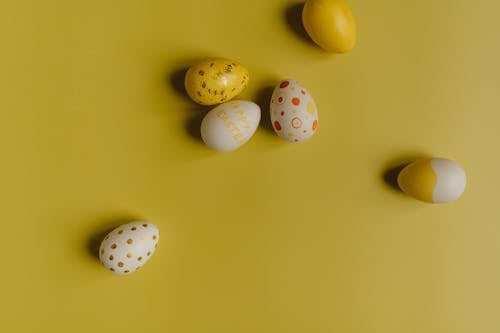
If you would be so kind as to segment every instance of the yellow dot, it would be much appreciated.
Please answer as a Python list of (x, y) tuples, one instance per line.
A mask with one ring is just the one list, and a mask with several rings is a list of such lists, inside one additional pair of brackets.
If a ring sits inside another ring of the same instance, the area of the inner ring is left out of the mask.
[(112, 256), (111, 254), (109, 257), (109, 260), (113, 260), (114, 258), (113, 254)]
[(124, 271), (125, 275), (126, 274), (130, 272), (127, 270)]
[(155, 236), (154, 234), (152, 237), (153, 240), (156, 240), (157, 238), (156, 234)]
[(123, 230), (119, 230), (118, 233), (118, 234), (122, 234), (123, 232)]
[(307, 112), (312, 115), (316, 113), (315, 107), (314, 106), (312, 102), (309, 102), (307, 105)]
[(104, 249), (101, 249), (101, 254), (104, 254)]
[(111, 249), (116, 249), (117, 245), (116, 244), (112, 244), (111, 247)]
[(109, 270), (114, 272), (115, 271), (114, 268), (109, 268), (111, 269)]
[(142, 257), (140, 256), (136, 259), (139, 261), (143, 260), (142, 259)]
[(151, 252), (149, 252), (151, 251), (147, 252), (147, 256), (150, 256)]
[(144, 237), (143, 239), (142, 237), (140, 240), (141, 243), (144, 243), (145, 241)]
[(145, 227), (148, 227), (148, 224), (144, 224), (141, 226)]
[(138, 228), (135, 227), (132, 227), (131, 230), (134, 231)]
[(122, 262), (118, 262), (117, 266), (118, 264), (118, 267), (123, 267), (124, 265), (124, 263)]
[(133, 240), (129, 238), (127, 241), (127, 244), (132, 244), (133, 242)]
[(132, 254), (131, 253), (127, 253), (126, 256), (127, 258), (131, 258), (132, 256)]

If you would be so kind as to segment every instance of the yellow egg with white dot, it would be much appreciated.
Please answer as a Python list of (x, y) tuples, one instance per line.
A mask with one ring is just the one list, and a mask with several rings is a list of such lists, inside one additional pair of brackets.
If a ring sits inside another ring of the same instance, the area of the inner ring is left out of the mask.
[(159, 239), (159, 231), (156, 225), (149, 222), (140, 222), (133, 222), (122, 225), (116, 228), (107, 235), (101, 243), (99, 251), (99, 258), (103, 265), (110, 271), (119, 275), (125, 275), (136, 271), (144, 265), (151, 258), (157, 247)]
[(409, 164), (399, 173), (397, 181), (402, 191), (419, 200), (431, 203), (445, 203), (453, 201), (459, 198), (465, 190), (467, 181), (465, 172), (461, 166), (455, 162), (444, 158), (428, 158), (417, 160)]

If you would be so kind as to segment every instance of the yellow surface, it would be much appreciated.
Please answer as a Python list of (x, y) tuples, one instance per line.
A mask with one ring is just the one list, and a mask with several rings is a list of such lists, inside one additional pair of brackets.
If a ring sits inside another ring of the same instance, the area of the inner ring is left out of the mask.
[[(1, 239), (2, 273), (0, 279), (0, 332), (133, 332), (300, 333), (308, 332), (377, 333), (442, 333), (499, 332), (500, 284), (500, 213), (498, 209), (500, 116), (499, 83), (500, 74), (499, 3), (490, 0), (348, 1), (359, 27), (356, 49), (345, 55), (329, 55), (304, 39), (293, 23), (300, 14), (294, 1), (201, 1), (5, 0), (0, 3), (0, 123), (2, 235)], [(242, 97), (266, 104), (270, 87), (286, 76), (300, 81), (317, 100), (320, 121), (318, 133), (304, 144), (290, 145), (263, 126), (248, 144), (237, 151), (225, 154), (208, 151), (196, 134), (202, 110), (179, 91), (183, 68), (209, 55), (237, 59), (250, 70), (251, 80)], [(468, 187), (462, 198), (449, 205), (428, 205), (397, 192), (384, 182), (383, 174), (390, 168), (419, 156), (440, 156), (458, 161), (468, 173)], [(92, 255), (103, 231), (132, 218), (147, 218), (160, 226), (161, 240), (157, 252), (141, 271), (127, 277), (113, 276)]]

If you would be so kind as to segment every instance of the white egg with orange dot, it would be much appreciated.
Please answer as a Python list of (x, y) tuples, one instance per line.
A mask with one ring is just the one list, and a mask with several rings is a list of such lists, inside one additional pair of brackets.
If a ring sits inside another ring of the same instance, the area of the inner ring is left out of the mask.
[(100, 260), (106, 268), (116, 274), (121, 275), (128, 274), (136, 271), (146, 263), (154, 253), (159, 241), (159, 231), (156, 225), (148, 222), (133, 222), (122, 225), (116, 228), (105, 237), (100, 246), (99, 253)]
[(295, 81), (287, 79), (282, 81), (274, 90), (271, 98), (270, 109), (270, 116), (275, 132), (284, 139), (291, 142), (300, 142), (312, 136), (316, 131), (318, 124), (318, 111), (314, 100), (307, 90)]

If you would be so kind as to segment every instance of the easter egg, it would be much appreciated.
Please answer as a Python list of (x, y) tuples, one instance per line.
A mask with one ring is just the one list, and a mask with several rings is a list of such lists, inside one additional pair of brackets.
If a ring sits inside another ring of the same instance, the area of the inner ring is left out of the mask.
[(243, 91), (247, 85), (249, 80), (249, 72), (245, 67), (235, 61), (219, 58), (215, 58), (202, 61), (190, 67), (185, 76), (185, 89), (190, 98), (200, 105), (212, 105), (219, 104), (232, 99)]
[(340, 53), (344, 53), (350, 51), (354, 46), (356, 42), (356, 24), (350, 9), (343, 0), (308, 0), (305, 4), (302, 13), (302, 19), (304, 27), (306, 31), (314, 42), (322, 48), (328, 51)]
[(256, 130), (260, 121), (261, 115), (260, 107), (256, 104), (252, 102), (240, 100), (235, 100), (221, 104), (209, 111), (202, 121), (201, 126), (201, 135), (204, 142), (211, 148), (217, 151), (231, 151), (236, 149), (243, 145), (252, 137)]
[(155, 251), (159, 240), (159, 231), (156, 225), (143, 221), (124, 224), (116, 228), (105, 237), (100, 246), (99, 253), (100, 260), (106, 268), (116, 274), (121, 275), (128, 274), (134, 272), (144, 265), (151, 257)]
[(465, 190), (466, 184), (466, 176), (465, 172), (460, 165), (453, 161), (441, 158), (429, 158), (425, 159), (420, 159), (408, 165), (399, 173), (397, 181), (401, 190), (419, 200), (431, 203), (445, 203), (453, 201), (459, 198)]
[(318, 125), (318, 111), (314, 100), (307, 90), (294, 80), (287, 79), (282, 81), (275, 88), (272, 95), (270, 105), (270, 116), (275, 132), (282, 138), (291, 142), (300, 142), (310, 137), (316, 132)]

